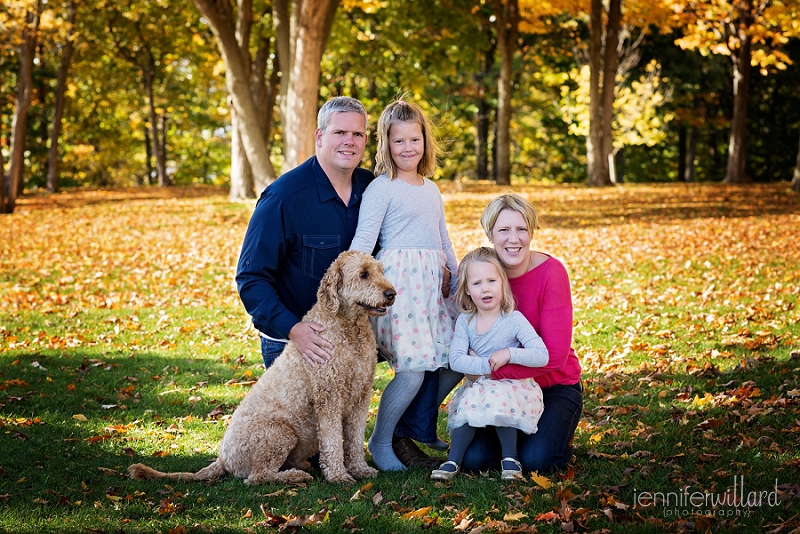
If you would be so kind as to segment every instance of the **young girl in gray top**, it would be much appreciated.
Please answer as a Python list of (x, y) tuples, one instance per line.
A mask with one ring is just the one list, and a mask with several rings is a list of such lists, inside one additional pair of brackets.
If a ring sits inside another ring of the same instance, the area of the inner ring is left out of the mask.
[(534, 379), (491, 379), (491, 372), (510, 362), (531, 367), (541, 367), (547, 365), (549, 358), (547, 349), (541, 338), (523, 315), (514, 309), (514, 300), (505, 270), (493, 249), (481, 247), (466, 255), (460, 264), (455, 300), (462, 313), (456, 321), (455, 333), (450, 351), (450, 369), (466, 374), (466, 381), (454, 394), (449, 404), (448, 429), (452, 436), (448, 460), (430, 474), (432, 480), (449, 480), (457, 475), (466, 450), (473, 438), (477, 427), (495, 426), (501, 445), (502, 452), (501, 475), (502, 480), (510, 480), (521, 474), (522, 468), (517, 456), (517, 429), (531, 435), (537, 431), (537, 424), (543, 410), (541, 389)]
[(457, 268), (456, 257), (446, 228), (443, 201), (437, 186), (429, 178), (436, 169), (436, 146), (429, 122), (420, 108), (412, 103), (398, 100), (385, 107), (378, 122), (378, 144), (375, 173), (377, 177), (366, 190), (362, 200), (357, 231), (350, 248), (371, 254), (377, 242), (381, 248), (377, 256), (384, 266), (384, 275), (397, 289), (397, 297), (388, 314), (373, 321), (379, 351), (396, 373), (381, 396), (375, 427), (368, 446), (377, 467), (385, 471), (405, 470), (392, 448), (392, 437), (395, 427), (422, 384), (425, 372), (447, 366), (449, 345), (453, 334), (453, 320), (444, 303), (452, 287), (442, 285), (445, 268), (454, 274)]

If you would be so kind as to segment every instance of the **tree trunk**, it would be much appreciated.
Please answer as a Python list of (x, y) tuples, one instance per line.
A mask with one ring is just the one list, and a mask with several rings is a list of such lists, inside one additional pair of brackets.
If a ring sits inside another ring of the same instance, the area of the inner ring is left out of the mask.
[(794, 170), (793, 177), (791, 184), (791, 189), (796, 192), (800, 193), (800, 142), (798, 142), (798, 149), (796, 161), (796, 166)]
[(160, 138), (161, 142), (160, 151), (164, 158), (165, 174), (164, 174), (167, 178), (165, 185), (172, 185), (172, 179), (168, 176), (167, 171), (167, 141), (166, 141), (168, 129), (167, 125), (168, 121), (168, 116), (166, 111), (160, 115)]
[(602, 151), (603, 143), (601, 89), (600, 84), (600, 76), (602, 64), (602, 40), (603, 24), (602, 20), (603, 12), (602, 0), (591, 0), (591, 7), (589, 60), (590, 76), (590, 132), (587, 138), (587, 185), (601, 185), (608, 175), (607, 161), (603, 156)]
[(616, 171), (616, 179), (615, 183), (620, 184), (625, 182), (625, 146), (621, 146), (612, 158), (615, 163)]
[[(489, 144), (490, 150), (490, 157), (489, 157), (491, 164), (489, 174), (489, 179), (496, 182), (497, 178), (497, 151), (498, 125), (497, 120), (493, 121), (492, 136), (493, 142)], [(496, 116), (496, 110), (495, 112), (495, 118)]]
[(745, 183), (749, 182), (745, 172), (745, 136), (747, 108), (751, 67), (751, 38), (745, 30), (740, 30), (740, 47), (737, 52), (731, 55), (733, 66), (733, 78), (734, 108), (729, 140), (727, 165), (724, 183)]
[(478, 111), (475, 117), (475, 178), (479, 180), (489, 180), (489, 135), (491, 124), (491, 106), (486, 95), (487, 79), (491, 77), (491, 73), (494, 68), (494, 56), (497, 49), (497, 41), (491, 38), (492, 28), (489, 24), (481, 24), (482, 33), (489, 33), (490, 46), (483, 54), (483, 65), (480, 73), (476, 75), (478, 95), (477, 102)]
[[(239, 0), (237, 11), (236, 36), (240, 54), (244, 61), (250, 80), (252, 98), (256, 111), (256, 119), (259, 124), (262, 134), (261, 142), (269, 155), (271, 144), (268, 140), (270, 126), (267, 122), (267, 114), (266, 110), (268, 90), (265, 82), (266, 68), (270, 53), (270, 39), (262, 39), (255, 58), (251, 63), (250, 40), (253, 19), (252, 0)], [(256, 197), (276, 176), (271, 160), (267, 157), (268, 174), (264, 176), (254, 174), (246, 153), (243, 138), (242, 122), (236, 112), (232, 98), (228, 98), (231, 112), (231, 156), (230, 179), (231, 184), (229, 196), (230, 200), (239, 200)], [(270, 80), (277, 80), (277, 76), (274, 72)], [(268, 119), (271, 123), (272, 116), (270, 112)]]
[(699, 128), (694, 124), (689, 131), (688, 146), (686, 151), (685, 172), (683, 178), (685, 182), (690, 183), (694, 182), (695, 178), (695, 165), (697, 142), (699, 134)]
[(268, 152), (262, 141), (263, 137), (250, 87), (248, 60), (242, 56), (236, 36), (236, 32), (231, 5), (226, 1), (204, 0), (194, 0), (195, 5), (208, 22), (214, 34), (226, 68), (226, 77), (227, 89), (237, 114), (241, 121), (238, 130), (241, 134), (242, 143), (253, 172), (258, 176), (269, 176), (271, 165)]
[[(615, 98), (616, 78), (617, 69), (619, 62), (618, 58), (619, 30), (621, 15), (621, 0), (610, 0), (608, 18), (605, 34), (606, 35), (603, 65), (602, 88), (602, 158), (606, 161), (613, 157), (613, 137), (612, 130), (614, 114), (613, 106)], [(599, 175), (596, 185), (607, 185), (611, 184), (610, 172)]]
[[(272, 5), (273, 24), (275, 33), (275, 52), (284, 78), (280, 88), (281, 102), (285, 101), (286, 92), (288, 89), (288, 77), (291, 71), (292, 63), (292, 59), (294, 56), (292, 45), (293, 41), (291, 33), (291, 20), (289, 15), (288, 0), (273, 0)], [(283, 124), (285, 111), (282, 103), (281, 110), (281, 121)]]
[[(491, 107), (486, 96), (487, 78), (489, 78), (494, 67), (494, 61), (496, 49), (496, 45), (492, 43), (483, 55), (483, 64), (481, 72), (476, 76), (478, 96), (477, 101), (477, 112), (475, 117), (476, 125), (475, 150), (476, 158), (476, 180), (487, 180), (489, 176), (489, 147), (490, 117)], [(491, 33), (491, 25), (481, 25), (484, 33)], [(490, 37), (489, 42), (493, 41)]]
[(295, 0), (291, 17), (297, 21), (291, 33), (294, 53), (290, 60), (289, 75), (288, 79), (282, 82), (287, 85), (283, 122), (285, 165), (283, 172), (293, 168), (314, 154), (314, 132), (316, 128), (317, 105), (319, 88), (320, 63), (339, 0)]
[[(263, 38), (257, 52), (253, 67), (251, 83), (263, 135), (263, 142), (268, 151), (271, 152), (272, 142), (272, 129), (273, 113), (280, 82), (280, 67), (277, 53), (273, 57), (272, 68), (269, 78), (265, 84), (268, 59), (272, 54), (271, 39)], [(257, 198), (263, 190), (275, 177), (273, 167), (273, 174), (269, 177), (255, 177), (254, 185)]]
[(153, 86), (155, 74), (155, 63), (152, 55), (148, 53), (147, 56), (148, 60), (146, 65), (143, 65), (143, 82), (148, 101), (150, 125), (150, 132), (152, 140), (153, 152), (156, 162), (156, 169), (158, 177), (158, 185), (163, 187), (171, 184), (166, 169), (166, 157), (163, 149), (164, 147), (159, 130), (159, 118), (157, 114), (154, 99), (154, 95)]
[[(0, 150), (0, 214), (11, 213), (6, 211), (7, 207), (6, 202), (8, 181), (5, 172), (5, 165), (4, 158), (2, 150)], [(2, 115), (0, 112), (0, 124), (2, 124)]]
[(145, 143), (146, 161), (145, 159), (147, 184), (150, 185), (154, 184), (153, 178), (152, 151), (152, 143), (150, 137), (150, 131), (145, 124), (144, 129)]
[(497, 159), (496, 178), (496, 183), (500, 185), (509, 185), (511, 173), (510, 164), (510, 127), (512, 111), (511, 107), (512, 75), (514, 55), (519, 28), (519, 15), (518, 0), (508, 0), (507, 2), (496, 2), (496, 28), (497, 40), (500, 58), (500, 67), (498, 83), (497, 128), (497, 136), (495, 140), (495, 147)]
[(54, 193), (58, 187), (58, 149), (60, 137), (64, 104), (64, 97), (68, 72), (74, 47), (73, 38), (75, 21), (77, 10), (77, 0), (71, 0), (70, 3), (67, 21), (69, 25), (63, 51), (62, 61), (57, 76), (57, 84), (55, 92), (55, 106), (50, 136), (50, 142), (47, 171), (47, 190)]
[(38, 0), (35, 11), (27, 13), (25, 29), (23, 30), (20, 48), (20, 64), (14, 117), (12, 121), (12, 133), (10, 153), (9, 185), (5, 212), (10, 214), (14, 211), (17, 198), (24, 186), (24, 158), (27, 124), (27, 118), (32, 98), (32, 73), (37, 42), (42, 5), (42, 0)]
[(721, 167), (720, 152), (718, 138), (719, 136), (716, 128), (711, 124), (707, 140), (709, 151), (709, 155), (712, 164), (712, 168), (716, 170)]
[(476, 180), (486, 180), (489, 174), (488, 163), (489, 119), (489, 106), (485, 94), (479, 94), (477, 102), (475, 146), (476, 164)]
[(231, 147), (230, 184), (229, 199), (233, 201), (256, 198), (252, 170), (248, 162), (245, 151), (239, 124), (240, 122), (235, 107), (230, 106), (231, 120)]
[(678, 181), (685, 181), (687, 155), (687, 128), (685, 122), (681, 121), (678, 127), (678, 172), (677, 177)]
[[(253, 173), (246, 154), (242, 137), (243, 133), (240, 129), (240, 122), (232, 97), (229, 96), (228, 101), (231, 119), (231, 151), (229, 199), (233, 201), (251, 198), (255, 196), (253, 188)], [(235, 35), (239, 52), (248, 76), (251, 72), (251, 60), (249, 47), (252, 24), (252, 0), (237, 0), (237, 5), (235, 29)], [(226, 76), (230, 76), (230, 72), (226, 72)]]

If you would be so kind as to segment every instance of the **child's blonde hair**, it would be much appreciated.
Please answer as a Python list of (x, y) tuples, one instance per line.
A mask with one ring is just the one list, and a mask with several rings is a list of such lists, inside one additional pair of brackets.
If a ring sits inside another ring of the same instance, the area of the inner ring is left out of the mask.
[(378, 148), (375, 158), (376, 162), (374, 174), (378, 176), (385, 173), (392, 179), (397, 178), (398, 170), (392, 158), (389, 142), (389, 134), (392, 126), (399, 123), (412, 121), (418, 123), (422, 132), (424, 144), (424, 152), (417, 168), (417, 173), (424, 177), (432, 177), (437, 167), (436, 157), (439, 152), (438, 144), (433, 134), (431, 123), (421, 108), (416, 104), (400, 98), (386, 106), (379, 119), (377, 127)]
[(509, 313), (515, 309), (515, 300), (512, 293), (506, 270), (494, 249), (487, 247), (479, 247), (465, 255), (458, 267), (457, 286), (454, 301), (460, 313), (468, 313), (472, 318), (477, 312), (477, 307), (467, 292), (468, 278), (468, 270), (470, 266), (479, 263), (490, 263), (496, 267), (500, 276), (503, 295), (501, 301), (501, 310), (505, 313)]

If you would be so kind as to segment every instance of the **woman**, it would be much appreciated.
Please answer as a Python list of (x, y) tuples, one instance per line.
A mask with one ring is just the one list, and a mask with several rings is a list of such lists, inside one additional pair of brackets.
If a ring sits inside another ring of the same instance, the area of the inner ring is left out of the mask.
[[(518, 433), (518, 448), (519, 458), (525, 470), (542, 472), (565, 466), (572, 458), (571, 442), (582, 412), (581, 368), (572, 346), (572, 303), (569, 279), (565, 267), (558, 259), (530, 248), (533, 232), (540, 227), (534, 207), (519, 194), (504, 194), (491, 201), (482, 214), (481, 223), (490, 241), (507, 270), (512, 291), (517, 303), (517, 308), (528, 320), (544, 341), (549, 353), (549, 363), (543, 367), (530, 367), (508, 364), (492, 372), (492, 378), (534, 378), (542, 388), (544, 409), (535, 434)], [(479, 430), (463, 458), (463, 469), (470, 471), (486, 470), (499, 464), (501, 457), (500, 445), (496, 433), (486, 428)]]

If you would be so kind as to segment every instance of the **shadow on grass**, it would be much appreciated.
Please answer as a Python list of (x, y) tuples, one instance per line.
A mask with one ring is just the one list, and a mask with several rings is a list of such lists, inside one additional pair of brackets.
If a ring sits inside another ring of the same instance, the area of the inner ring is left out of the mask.
[(652, 224), (673, 224), (683, 221), (710, 219), (739, 219), (763, 216), (800, 215), (800, 196), (789, 189), (786, 183), (769, 184), (729, 185), (715, 184), (701, 184), (625, 185), (620, 187), (592, 188), (573, 186), (541, 186), (515, 185), (511, 188), (496, 186), (466, 184), (460, 191), (445, 185), (445, 205), (451, 236), (464, 232), (477, 232), (483, 237), (478, 220), (485, 207), (497, 196), (510, 190), (525, 196), (535, 205), (544, 229), (567, 230), (605, 226), (614, 227), (633, 223)]
[(570, 206), (560, 198), (552, 199), (545, 197), (538, 199), (534, 193), (530, 197), (541, 209), (546, 228), (570, 229), (603, 225), (627, 224), (632, 222), (649, 223), (672, 223), (685, 220), (715, 218), (742, 218), (769, 215), (800, 214), (800, 196), (788, 190), (788, 184), (764, 184), (744, 186), (731, 186), (716, 184), (706, 184), (681, 187), (673, 185), (666, 187), (653, 186), (625, 188), (596, 189), (585, 191), (575, 197), (576, 202), (590, 203), (595, 208), (591, 210), (581, 209), (580, 217), (576, 217), (575, 206)]
[(196, 185), (192, 186), (150, 187), (112, 188), (71, 188), (55, 193), (50, 193), (46, 191), (27, 192), (17, 200), (17, 211), (28, 211), (54, 209), (72, 209), (92, 205), (121, 203), (120, 202), (211, 197), (226, 197), (228, 193), (227, 188), (215, 186)]
[(7, 366), (0, 377), (4, 390), (0, 394), (0, 417), (6, 430), (4, 454), (0, 461), (0, 494), (6, 494), (6, 506), (30, 506), (32, 499), (55, 495), (57, 501), (64, 496), (80, 496), (82, 485), (121, 483), (128, 464), (143, 460), (160, 469), (188, 471), (201, 469), (215, 457), (216, 447), (224, 429), (223, 418), (232, 412), (248, 388), (241, 386), (225, 386), (226, 382), (247, 373), (244, 367), (232, 370), (231, 364), (207, 359), (172, 357), (152, 353), (132, 355), (124, 352), (94, 354), (82, 351), (52, 352), (16, 355), (16, 364)]

